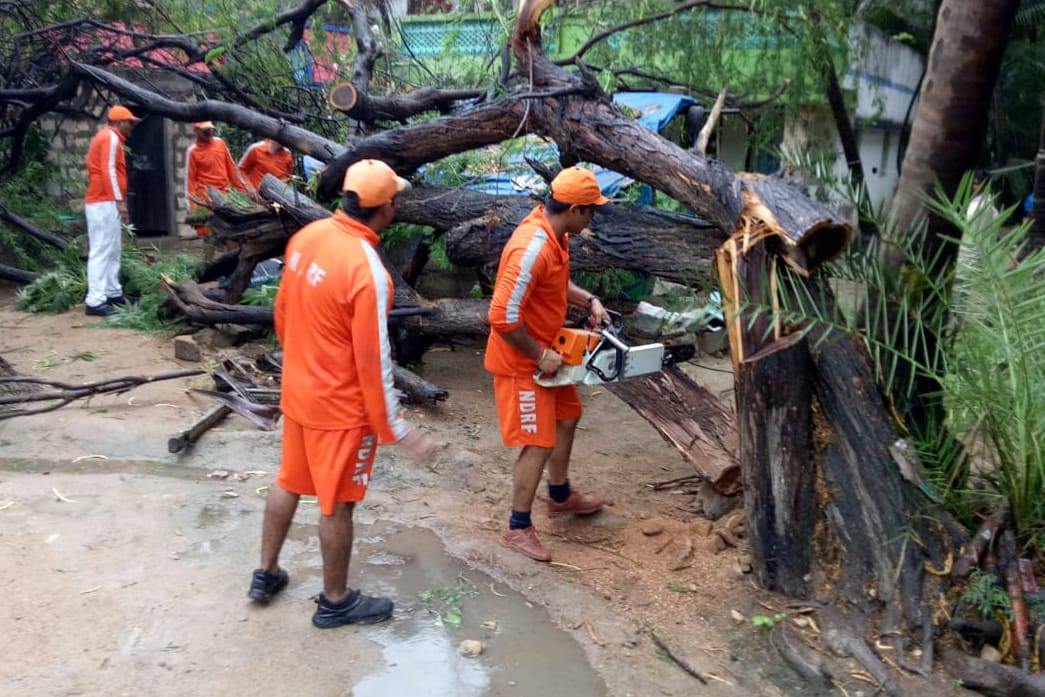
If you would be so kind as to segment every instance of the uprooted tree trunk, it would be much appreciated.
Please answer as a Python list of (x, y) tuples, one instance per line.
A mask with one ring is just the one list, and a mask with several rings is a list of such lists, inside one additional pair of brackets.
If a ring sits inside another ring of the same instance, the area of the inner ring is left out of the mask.
[[(756, 576), (766, 587), (802, 597), (830, 586), (865, 612), (883, 608), (883, 603), (896, 603), (911, 628), (925, 621), (924, 605), (936, 599), (925, 596), (925, 567), (942, 568), (953, 546), (944, 525), (930, 513), (930, 502), (903, 475), (889, 448), (897, 437), (894, 423), (861, 345), (848, 336), (834, 335), (816, 325), (789, 326), (776, 311), (784, 305), (790, 284), (781, 275), (795, 273), (782, 267), (775, 252), (778, 235), (759, 224), (736, 234), (718, 253), (718, 266), (725, 296), (732, 354), (738, 385), (738, 424), (746, 508)], [(811, 289), (805, 296), (819, 303), (830, 317), (834, 301), (825, 280), (810, 270), (800, 270), (798, 281)]]

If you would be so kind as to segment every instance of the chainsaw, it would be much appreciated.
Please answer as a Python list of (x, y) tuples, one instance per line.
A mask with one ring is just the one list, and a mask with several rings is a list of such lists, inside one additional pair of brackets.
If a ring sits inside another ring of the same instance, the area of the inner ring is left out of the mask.
[(666, 346), (663, 342), (631, 346), (624, 341), (622, 315), (610, 310), (611, 320), (599, 329), (583, 329), (586, 318), (582, 318), (572, 326), (561, 328), (555, 337), (550, 348), (562, 357), (562, 366), (553, 374), (545, 374), (538, 369), (533, 376), (535, 384), (546, 387), (555, 387), (567, 385), (592, 385), (617, 381), (658, 372), (666, 366), (692, 358), (695, 352), (693, 345)]

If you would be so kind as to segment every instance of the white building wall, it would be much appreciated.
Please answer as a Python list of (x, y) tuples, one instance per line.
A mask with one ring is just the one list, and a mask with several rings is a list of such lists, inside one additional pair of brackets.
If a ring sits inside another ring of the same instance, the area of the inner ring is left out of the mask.
[(863, 23), (857, 23), (851, 27), (849, 36), (850, 50), (850, 64), (844, 77), (844, 88), (857, 90), (856, 119), (899, 125), (904, 123), (909, 107), (914, 114), (912, 102), (917, 96), (918, 83), (924, 68), (924, 59), (918, 52), (908, 46), (893, 39), (879, 29)]
[[(908, 117), (908, 108), (913, 118), (918, 85), (925, 63), (922, 56), (909, 47), (894, 40), (876, 28), (861, 23), (853, 26), (850, 33), (850, 64), (843, 79), (843, 88), (856, 91), (855, 124), (859, 149), (869, 196), (873, 206), (878, 209), (892, 200), (899, 178), (897, 153), (904, 122)], [(829, 107), (825, 105), (807, 108), (800, 117), (785, 126), (784, 145), (790, 150), (809, 153), (832, 160), (831, 175), (838, 179), (847, 175), (848, 167)], [(839, 200), (833, 202), (841, 208), (846, 208)]]

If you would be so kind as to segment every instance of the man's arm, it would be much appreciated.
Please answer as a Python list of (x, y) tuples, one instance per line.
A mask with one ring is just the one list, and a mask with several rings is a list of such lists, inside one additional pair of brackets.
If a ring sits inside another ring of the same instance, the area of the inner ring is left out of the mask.
[(561, 355), (547, 347), (544, 347), (530, 335), (524, 324), (513, 330), (498, 333), (512, 347), (535, 361), (539, 370), (543, 373), (553, 374), (561, 367), (562, 361)]
[(224, 153), (226, 176), (231, 184), (240, 191), (247, 192), (248, 188), (241, 178), (240, 173), (233, 159), (226, 143), (222, 142)]
[(397, 391), (395, 390), (391, 354), (387, 333), (387, 319), (393, 298), (391, 284), (375, 250), (365, 243), (358, 242), (363, 248), (368, 265), (365, 281), (360, 281), (358, 286), (351, 289), (353, 304), (350, 330), (352, 343), (352, 351), (368, 421), (380, 443), (398, 442), (409, 433), (410, 427), (402, 416)]
[(599, 327), (611, 321), (609, 315), (600, 298), (570, 281), (568, 286), (567, 299), (570, 304), (580, 307), (588, 311), (589, 315), (589, 325), (593, 327)]
[(245, 183), (251, 183), (250, 171), (256, 166), (256, 145), (251, 145), (246, 151), (240, 160), (237, 166), (240, 178)]
[(185, 189), (186, 207), (190, 211), (193, 207), (193, 200), (192, 195), (197, 186), (197, 170), (193, 155), (194, 145), (188, 148), (186, 156), (186, 170)]

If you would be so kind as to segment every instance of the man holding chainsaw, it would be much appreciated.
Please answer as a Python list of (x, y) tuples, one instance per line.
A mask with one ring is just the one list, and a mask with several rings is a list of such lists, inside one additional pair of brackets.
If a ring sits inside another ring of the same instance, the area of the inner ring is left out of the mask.
[(548, 467), (548, 516), (587, 515), (599, 511), (605, 502), (600, 497), (571, 489), (568, 470), (575, 432), (583, 409), (574, 384), (546, 388), (534, 382), (537, 374), (553, 375), (562, 365), (562, 356), (551, 348), (552, 341), (565, 321), (568, 303), (589, 310), (591, 326), (597, 327), (609, 322), (609, 315), (598, 297), (576, 286), (570, 279), (568, 236), (579, 233), (590, 224), (596, 207), (607, 203), (592, 171), (573, 166), (562, 171), (553, 181), (545, 204), (537, 207), (519, 224), (502, 252), (488, 318), (491, 326), (484, 366), (492, 375), (502, 438), (506, 447), (523, 447), (514, 467), (511, 517), (499, 543), (537, 561), (551, 561), (532, 527), (531, 508), (546, 463)]

